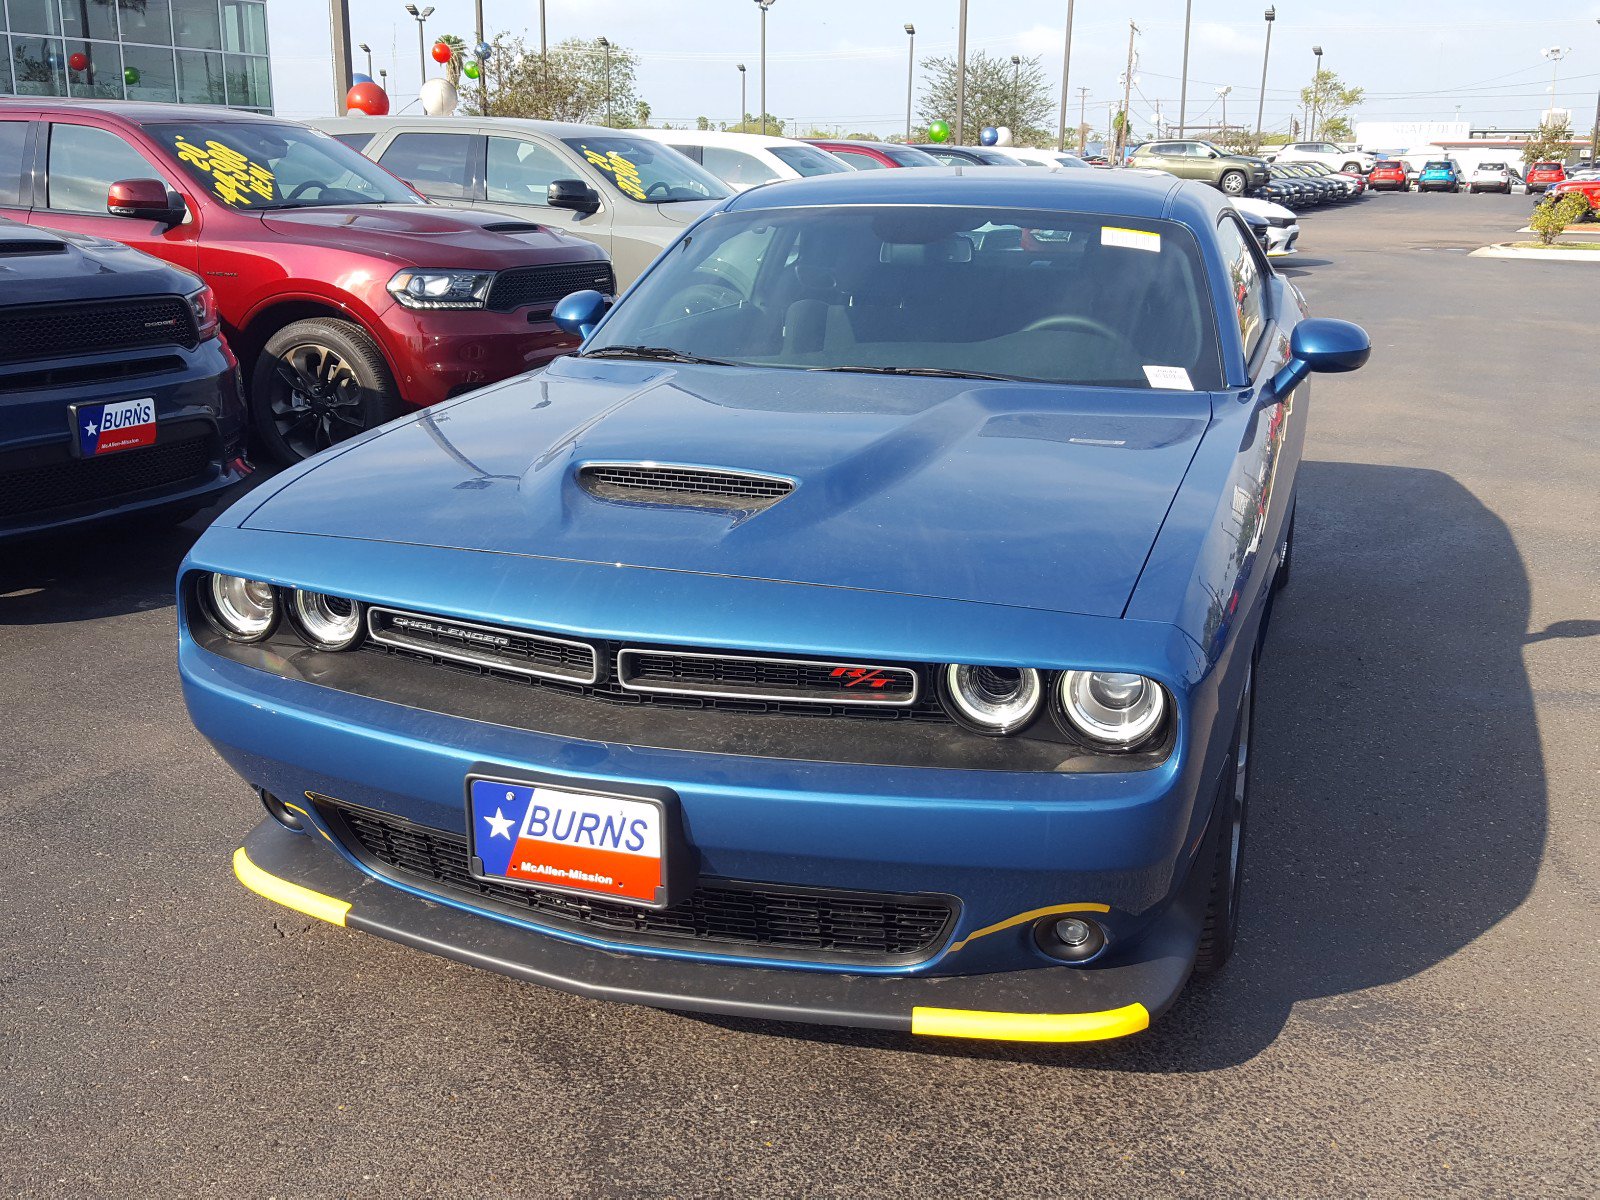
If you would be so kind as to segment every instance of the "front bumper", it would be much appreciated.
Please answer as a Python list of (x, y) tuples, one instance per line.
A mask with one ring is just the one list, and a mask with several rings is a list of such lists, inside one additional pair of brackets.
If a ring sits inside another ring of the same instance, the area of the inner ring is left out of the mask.
[(412, 310), (396, 304), (384, 313), (382, 334), (400, 390), (408, 405), (426, 407), (462, 393), (541, 367), (577, 346), (579, 339), (557, 328), (545, 312), (528, 308), (507, 312), (487, 310)]
[(1082, 1042), (1117, 1038), (1141, 1031), (1170, 1006), (1190, 976), (1203, 913), (1200, 872), (1140, 942), (1137, 955), (1104, 967), (1048, 966), (978, 975), (931, 977), (806, 972), (737, 966), (690, 959), (643, 958), (570, 943), (488, 919), (387, 885), (357, 868), (307, 834), (291, 832), (269, 819), (257, 826), (234, 856), (235, 875), (251, 891), (301, 913), (514, 978), (598, 999), (725, 1016), (893, 1030), (922, 1035), (1036, 1042)]

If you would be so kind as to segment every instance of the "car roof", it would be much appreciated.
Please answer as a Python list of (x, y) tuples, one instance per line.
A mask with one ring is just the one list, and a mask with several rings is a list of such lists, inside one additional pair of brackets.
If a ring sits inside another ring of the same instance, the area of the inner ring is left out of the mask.
[(337, 129), (342, 132), (365, 129), (379, 130), (398, 124), (419, 124), (446, 129), (458, 125), (487, 125), (541, 133), (558, 138), (581, 136), (593, 137), (633, 135), (640, 131), (617, 129), (598, 125), (509, 117), (454, 116), (444, 117), (417, 114), (412, 116), (371, 116), (319, 118), (307, 122), (314, 127), (325, 130)]
[(711, 131), (645, 128), (621, 131), (638, 134), (669, 143), (708, 146), (724, 146), (730, 148), (779, 148), (803, 144), (791, 139), (769, 135), (729, 131)]
[(819, 138), (817, 139), (802, 139), (808, 144), (819, 146), (829, 146), (833, 145), (864, 148), (882, 151), (891, 148), (917, 148), (913, 146), (908, 147), (904, 144), (896, 143), (890, 143), (861, 139), (833, 138)]
[(22, 111), (48, 113), (57, 111), (95, 113), (120, 118), (135, 124), (202, 121), (210, 122), (231, 121), (279, 124), (303, 124), (290, 118), (278, 117), (221, 106), (122, 101), (89, 100), (55, 97), (0, 97), (0, 110)]
[(734, 196), (724, 207), (730, 211), (837, 205), (944, 205), (1053, 210), (1154, 219), (1174, 219), (1198, 227), (1209, 227), (1228, 206), (1215, 189), (1158, 172), (1090, 172), (1057, 168), (1042, 170), (1024, 167), (945, 167), (914, 170), (832, 174), (765, 184)]

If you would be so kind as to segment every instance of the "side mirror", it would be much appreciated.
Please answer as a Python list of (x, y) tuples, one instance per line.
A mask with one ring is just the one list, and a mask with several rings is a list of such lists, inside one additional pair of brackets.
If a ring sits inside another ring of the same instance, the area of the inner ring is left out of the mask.
[(181, 197), (159, 179), (131, 179), (114, 182), (108, 190), (107, 211), (115, 216), (159, 222), (169, 227), (181, 224), (187, 216), (187, 209)]
[(565, 332), (587, 338), (611, 306), (611, 301), (596, 290), (582, 290), (568, 295), (558, 302), (552, 313), (553, 322)]
[(546, 202), (549, 207), (568, 209), (587, 214), (592, 214), (600, 209), (600, 196), (594, 189), (580, 180), (571, 179), (553, 181), (548, 185)]
[(1365, 365), (1371, 354), (1370, 338), (1364, 329), (1352, 323), (1338, 320), (1313, 318), (1298, 323), (1291, 337), (1290, 360), (1271, 380), (1270, 393), (1274, 399), (1284, 397), (1312, 372), (1340, 373), (1354, 371)]

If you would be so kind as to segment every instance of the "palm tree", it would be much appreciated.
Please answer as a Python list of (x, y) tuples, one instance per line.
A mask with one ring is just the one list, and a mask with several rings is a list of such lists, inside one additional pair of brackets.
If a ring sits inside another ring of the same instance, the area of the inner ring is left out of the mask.
[(466, 45), (462, 38), (453, 34), (443, 34), (437, 40), (449, 46), (452, 52), (450, 60), (445, 64), (445, 76), (453, 88), (459, 88), (466, 49)]

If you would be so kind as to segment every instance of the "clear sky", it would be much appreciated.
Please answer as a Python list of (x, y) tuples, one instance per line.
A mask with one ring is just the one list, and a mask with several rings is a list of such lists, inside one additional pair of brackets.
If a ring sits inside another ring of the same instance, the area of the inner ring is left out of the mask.
[[(1534, 0), (1278, 0), (1266, 96), (1265, 127), (1287, 132), (1299, 89), (1313, 74), (1313, 44), (1324, 47), (1324, 65), (1370, 93), (1356, 120), (1456, 120), (1504, 128), (1533, 126), (1549, 101), (1553, 64), (1540, 50), (1571, 49), (1558, 66), (1557, 101), (1574, 111), (1574, 127), (1588, 130), (1600, 84), (1600, 0), (1545, 5)], [(907, 39), (902, 26), (915, 23), (917, 55), (954, 53), (959, 0), (776, 0), (768, 18), (768, 107), (774, 114), (810, 125), (890, 133), (904, 126)], [(735, 120), (739, 108), (739, 61), (749, 66), (749, 107), (757, 108), (759, 11), (753, 0), (547, 0), (549, 40), (604, 35), (640, 54), (639, 91), (659, 121)], [(1071, 90), (1088, 86), (1091, 123), (1104, 128), (1107, 102), (1119, 97), (1130, 17), (1139, 24), (1135, 129), (1144, 131), (1159, 104), (1168, 122), (1177, 122), (1184, 0), (1082, 0), (1077, 6)], [(1262, 63), (1265, 0), (1195, 0), (1187, 114), (1191, 122), (1216, 122), (1221, 115), (1216, 89), (1226, 84), (1229, 122), (1253, 125)], [(328, 115), (333, 107), (327, 0), (270, 0), (270, 29), (276, 109), (288, 117)], [(969, 47), (1005, 56), (1042, 54), (1045, 71), (1059, 82), (1067, 0), (969, 0)], [(415, 97), (418, 84), (417, 27), (400, 0), (350, 0), (353, 43), (371, 44), (375, 67), (388, 67), (396, 110)], [(538, 0), (483, 0), (488, 30), (537, 35)], [(436, 0), (427, 34), (455, 33), (472, 42), (473, 0)]]

